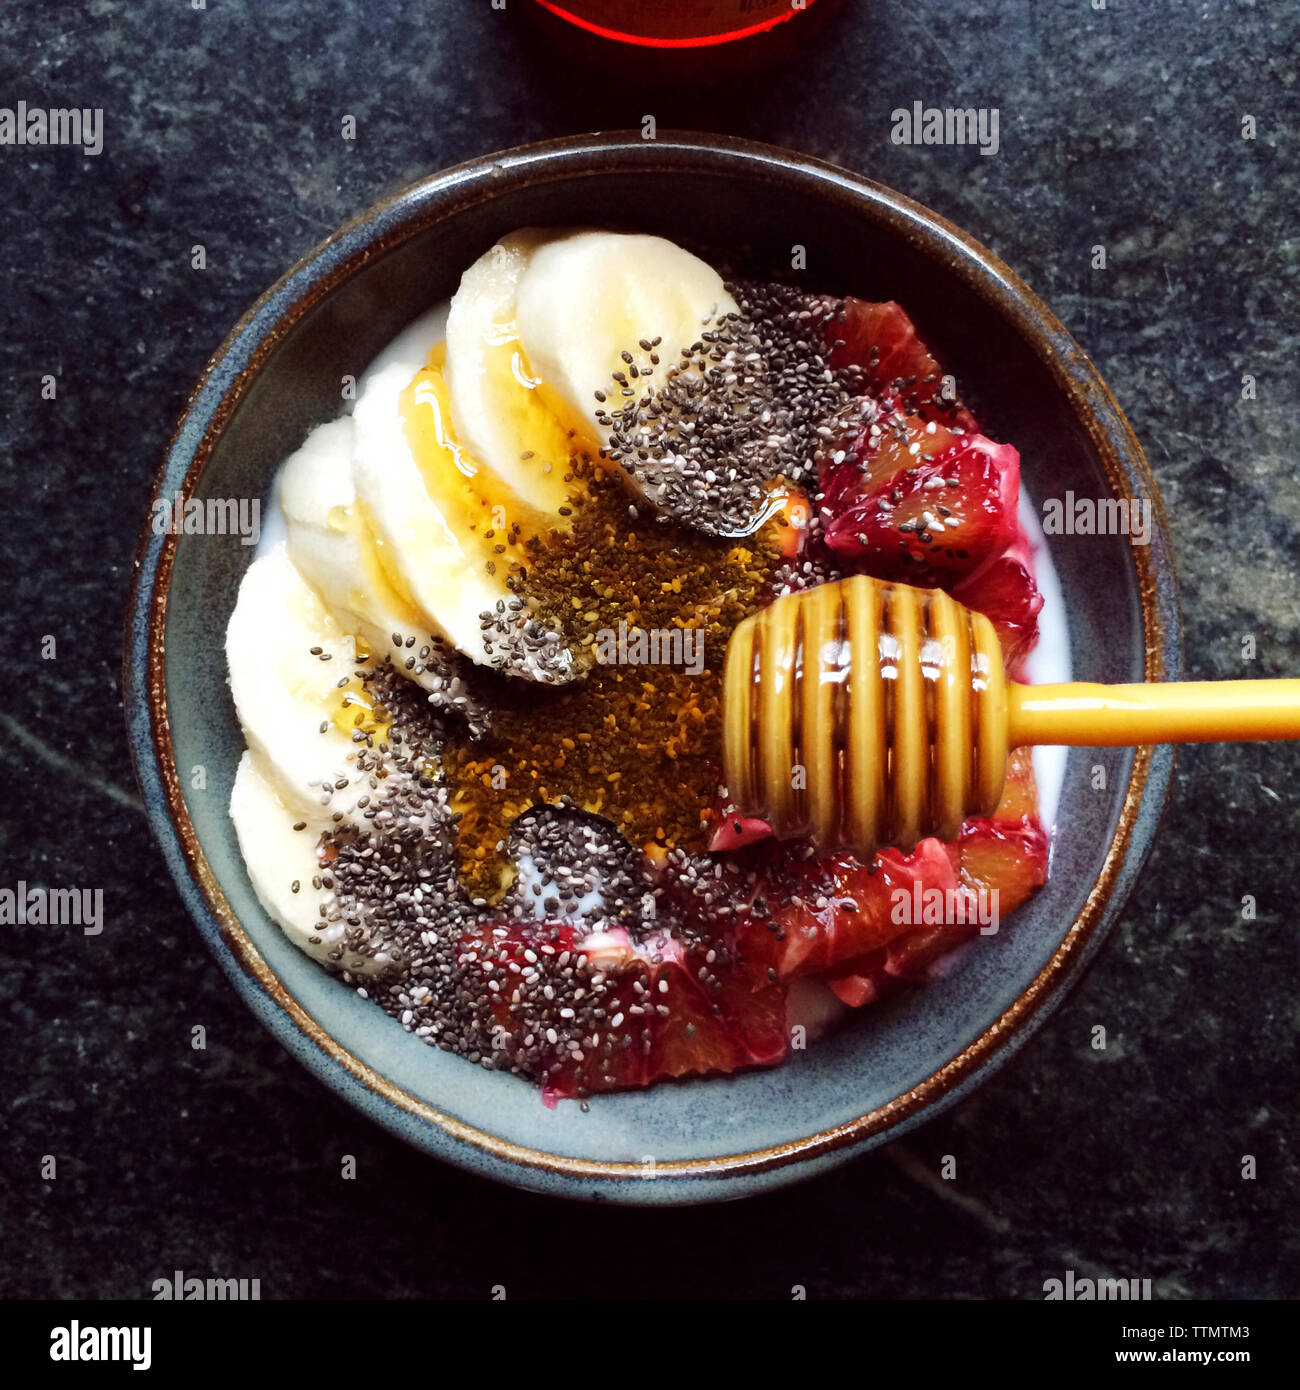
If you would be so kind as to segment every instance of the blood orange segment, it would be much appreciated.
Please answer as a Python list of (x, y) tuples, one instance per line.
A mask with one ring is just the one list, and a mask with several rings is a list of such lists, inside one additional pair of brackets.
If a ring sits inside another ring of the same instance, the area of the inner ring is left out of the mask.
[[(851, 955), (832, 952), (825, 976), (827, 985), (847, 1006), (860, 1007), (880, 1001), (905, 983), (924, 980), (937, 961), (990, 925), (996, 908), (997, 926), (1047, 881), (1049, 839), (1039, 820), (1031, 750), (1019, 748), (1009, 756), (1005, 791), (993, 817), (967, 819), (954, 845), (925, 840), (912, 857), (885, 850), (879, 858), (897, 872), (906, 863), (911, 872), (913, 902), (930, 902), (926, 890), (958, 887), (963, 894), (962, 907), (944, 920), (929, 922), (913, 908), (906, 926), (893, 925), (893, 931), (843, 933), (834, 939)], [(891, 892), (901, 884), (901, 878), (890, 884)]]
[(864, 397), (837, 423), (820, 456), (819, 477), (821, 515), (824, 523), (832, 521), (864, 496), (875, 495), (882, 484), (890, 483), (907, 469), (936, 458), (964, 436), (951, 432), (948, 427), (896, 409), (882, 409), (872, 397)]
[(538, 958), (549, 949), (550, 959), (565, 951), (586, 966), (589, 977), (600, 977), (601, 1020), (593, 1020), (575, 1043), (566, 1043), (557, 1029), (555, 1041), (512, 1011), (509, 991), (496, 990), (491, 1008), (501, 1030), (503, 1050), (518, 1054), (530, 1049), (529, 1073), (542, 1082), (547, 1103), (570, 1096), (646, 1086), (661, 1079), (717, 1073), (780, 1062), (788, 1051), (783, 987), (700, 949), (687, 951), (673, 938), (659, 936), (636, 946), (623, 931), (585, 938), (569, 924), (511, 924), (461, 939), (461, 962), (488, 972)]
[(769, 838), (773, 833), (770, 825), (764, 820), (754, 817), (743, 817), (735, 813), (720, 812), (715, 809), (712, 818), (712, 828), (709, 833), (708, 849), (712, 852), (728, 853)]
[(875, 973), (864, 964), (857, 968), (828, 978), (827, 983), (829, 987), (843, 1003), (853, 1008), (859, 1008), (878, 1001), (884, 995), (884, 990)]
[(805, 490), (792, 484), (781, 482), (772, 489), (769, 505), (774, 508), (773, 519), (778, 529), (776, 538), (777, 548), (782, 558), (788, 561), (795, 559), (803, 547), (811, 516), (811, 505)]
[(958, 841), (963, 881), (973, 888), (997, 894), (993, 900), (1000, 916), (1013, 912), (1047, 881), (1049, 847), (1047, 833), (1035, 816), (1024, 816), (1018, 822), (976, 818), (965, 823)]
[(855, 365), (863, 370), (867, 384), (876, 395), (896, 397), (911, 412), (973, 432), (978, 427), (973, 416), (956, 397), (950, 378), (945, 378), (938, 363), (919, 338), (908, 314), (894, 301), (873, 302), (851, 297), (846, 298), (843, 319), (832, 321), (827, 331), (834, 346), (830, 360), (832, 367)]
[(925, 586), (954, 584), (987, 568), (1015, 539), (1020, 460), (1016, 449), (976, 436), (960, 437), (927, 462), (915, 456), (913, 463), (862, 495), (836, 516), (823, 512), (826, 543), (842, 560), (879, 578)]
[(957, 843), (962, 881), (971, 889), (992, 895), (1000, 917), (1016, 910), (1048, 880), (1049, 838), (1037, 814), (1037, 799), (1031, 748), (1019, 748), (1010, 753), (1003, 796), (991, 818), (969, 818), (964, 823)]
[(952, 587), (953, 596), (970, 608), (987, 615), (998, 633), (1008, 674), (1014, 679), (1022, 677), (1024, 661), (1038, 641), (1037, 617), (1043, 606), (1043, 599), (1033, 578), (1029, 543), (1022, 530), (1017, 526), (1017, 535), (1011, 546), (979, 574)]
[(779, 979), (831, 971), (846, 961), (883, 946), (910, 929), (917, 893), (936, 888), (942, 894), (959, 890), (952, 850), (929, 837), (907, 856), (894, 849), (883, 849), (869, 863), (847, 854), (803, 862), (775, 864), (749, 912), (742, 917), (734, 933), (737, 957), (756, 971), (773, 971)]
[(1000, 636), (1009, 673), (1016, 678), (1037, 639), (1037, 614), (1043, 603), (1034, 582), (1031, 549), (1018, 520), (1019, 458), (1014, 449), (983, 439), (971, 414), (950, 399), (939, 365), (918, 337), (909, 317), (895, 302), (876, 303), (850, 298), (830, 327), (833, 366), (858, 365), (869, 393), (842, 419), (823, 456), (819, 472), (819, 513), (826, 546), (844, 566), (885, 579), (946, 588), (970, 607), (989, 616)]
[(1008, 755), (1003, 795), (993, 813), (993, 818), (1002, 821), (1016, 821), (1025, 816), (1036, 816), (1038, 811), (1037, 790), (1033, 764), (1032, 748), (1023, 747), (1012, 750)]

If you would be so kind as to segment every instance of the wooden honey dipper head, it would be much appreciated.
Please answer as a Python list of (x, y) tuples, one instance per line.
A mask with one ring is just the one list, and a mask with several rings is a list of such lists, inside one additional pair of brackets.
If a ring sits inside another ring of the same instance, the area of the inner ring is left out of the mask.
[(866, 854), (885, 844), (909, 850), (925, 835), (954, 840), (965, 816), (991, 814), (1003, 794), (1008, 746), (1006, 687), (1001, 649), (992, 623), (944, 593), (857, 576), (779, 598), (737, 626), (729, 643), (724, 676), (723, 713), (724, 773), (730, 798), (743, 813), (762, 816), (779, 836), (807, 836), (823, 851), (845, 848)]
[(992, 814), (1002, 794), (1009, 748), (1042, 744), (1118, 746), (1174, 742), (1300, 739), (1300, 679), (1110, 684), (1079, 682), (1031, 687), (1006, 680), (999, 641), (989, 620), (942, 593), (858, 576), (783, 597), (736, 627), (728, 648), (723, 687), (723, 756), (728, 792), (741, 813), (762, 816), (779, 836), (809, 837), (822, 851), (845, 848), (863, 856), (886, 844), (908, 850), (928, 834), (952, 841), (966, 816)]

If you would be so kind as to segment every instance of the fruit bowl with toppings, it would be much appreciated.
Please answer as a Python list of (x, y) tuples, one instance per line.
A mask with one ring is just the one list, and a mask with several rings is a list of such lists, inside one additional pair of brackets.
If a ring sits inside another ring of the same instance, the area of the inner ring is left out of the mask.
[(1025, 1039), (1098, 947), (1149, 844), (1171, 771), (1168, 749), (1018, 752), (993, 815), (968, 819), (955, 837), (871, 850), (785, 839), (732, 803), (721, 775), (721, 672), (731, 629), (777, 597), (855, 574), (946, 591), (993, 622), (1010, 672), (1031, 680), (1176, 678), (1180, 663), (1177, 603), (1167, 537), (1041, 537), (1038, 500), (1060, 494), (1156, 498), (1139, 447), (1095, 371), (1049, 313), (993, 256), (914, 202), (816, 161), (727, 139), (586, 137), (494, 156), (412, 185), (340, 231), (258, 301), (210, 364), (173, 439), (159, 494), (260, 500), (264, 524), (255, 555), (231, 537), (144, 533), (126, 655), (130, 731), (151, 819), (198, 926), (258, 1015), (313, 1071), (403, 1138), (478, 1172), (565, 1195), (654, 1203), (725, 1199), (804, 1175), (901, 1132), (965, 1092)]

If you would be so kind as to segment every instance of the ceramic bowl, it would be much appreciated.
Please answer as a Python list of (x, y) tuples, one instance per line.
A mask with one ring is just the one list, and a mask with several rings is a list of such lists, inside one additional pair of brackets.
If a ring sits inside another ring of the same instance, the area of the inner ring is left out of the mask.
[[(572, 1101), (547, 1110), (531, 1085), (426, 1046), (290, 946), (259, 906), (243, 867), (226, 804), (243, 741), (228, 693), (222, 636), (252, 550), (236, 538), (156, 534), (146, 520), (125, 647), (128, 733), (150, 818), (180, 892), (203, 937), (252, 1011), (311, 1072), (376, 1121), (426, 1152), (483, 1175), (542, 1192), (626, 1203), (683, 1203), (735, 1198), (810, 1175), (899, 1136), (962, 1098), (1027, 1041), (1096, 952), (1131, 888), (1154, 833), (1172, 773), (1171, 749), (1072, 750), (1065, 771), (1048, 885), (993, 936), (930, 985), (862, 1015), (780, 1068), (596, 1098), (586, 1114)], [(586, 224), (657, 232), (690, 242), (746, 273), (789, 278), (793, 246), (803, 246), (808, 286), (902, 303), (977, 410), (988, 434), (1019, 446), (1029, 495), (1151, 498), (1155, 521), (1147, 546), (1122, 537), (1053, 538), (1051, 552), (1065, 597), (1074, 676), (1105, 681), (1176, 679), (1181, 671), (1180, 621), (1169, 539), (1153, 481), (1135, 437), (1098, 373), (1052, 314), (1003, 263), (951, 224), (905, 197), (838, 168), (783, 150), (723, 138), (587, 136), (487, 156), (408, 186), (343, 227), (285, 274), (243, 317), (206, 367), (172, 440), (158, 485), (161, 496), (264, 497), (275, 467), (314, 425), (339, 413), (341, 378), (354, 374), (416, 314), (452, 293), (464, 268), (499, 237), (521, 226)], [(1106, 789), (1095, 789), (1095, 764), (1107, 768)]]

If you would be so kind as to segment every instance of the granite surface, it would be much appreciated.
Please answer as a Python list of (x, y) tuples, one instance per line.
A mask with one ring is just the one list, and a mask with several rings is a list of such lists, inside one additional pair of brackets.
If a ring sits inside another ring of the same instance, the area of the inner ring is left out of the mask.
[[(1142, 439), (1168, 508), (1181, 569), (1189, 676), (1300, 675), (1300, 493), (1296, 481), (1298, 11), (1286, 3), (1024, 0), (853, 4), (791, 64), (719, 83), (631, 82), (568, 67), (520, 24), (525, 0), (418, 0), (314, 6), (271, 0), (89, 0), (56, 8), (3, 1), (0, 104), (103, 107), (104, 152), (0, 147), (4, 219), (0, 515), (4, 524), (3, 885), (20, 880), (103, 888), (106, 928), (98, 938), (43, 927), (0, 927), (5, 1144), (0, 1169), (1, 1293), (139, 1298), (170, 1271), (260, 1278), (264, 1297), (540, 1295), (786, 1297), (797, 1283), (815, 1297), (1033, 1297), (1062, 1272), (1151, 1277), (1158, 1297), (1295, 1296), (1297, 938), (1289, 876), (1300, 834), (1300, 746), (1206, 747), (1183, 754), (1162, 835), (1119, 927), (1090, 975), (1030, 1047), (963, 1105), (896, 1146), (778, 1194), (716, 1209), (644, 1212), (573, 1207), (496, 1188), (429, 1161), (372, 1127), (296, 1067), (239, 1003), (187, 920), (141, 814), (122, 732), (117, 666), (131, 555), (166, 437), (202, 364), (247, 303), (335, 225), (403, 181), (484, 151), (568, 132), (658, 124), (747, 134), (836, 160), (913, 195), (992, 245), (1048, 301), (1097, 362)], [(913, 103), (999, 107), (1001, 150), (891, 145), (890, 110)], [(957, 1155), (957, 1181), (937, 1176), (943, 1154)], [(340, 1180), (342, 1153), (357, 1156), (356, 1181)], [(339, 138), (344, 114), (357, 116), (358, 139)], [(207, 247), (207, 273), (190, 269), (196, 243)], [(194, 1024), (207, 1028), (207, 1051), (190, 1050)], [(57, 1178), (41, 1180), (42, 1155), (57, 1156)]]

